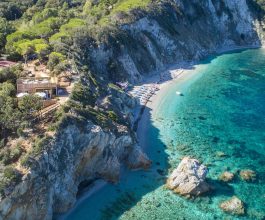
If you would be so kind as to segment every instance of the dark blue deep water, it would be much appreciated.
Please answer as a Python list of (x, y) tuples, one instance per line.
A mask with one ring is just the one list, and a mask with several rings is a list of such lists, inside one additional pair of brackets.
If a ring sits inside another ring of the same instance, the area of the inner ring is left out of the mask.
[[(160, 220), (185, 219), (191, 220), (196, 219), (265, 219), (265, 49), (256, 49), (229, 53), (207, 59), (200, 65), (186, 74), (197, 72), (192, 79), (174, 83), (168, 88), (166, 93), (161, 99), (156, 111), (150, 112), (150, 124), (146, 132), (146, 152), (154, 162), (150, 171), (125, 172), (120, 183), (116, 185), (108, 185), (104, 187), (97, 193), (84, 200), (70, 213), (65, 218), (70, 220), (91, 219), (143, 219), (149, 220), (156, 219)], [(216, 188), (212, 193), (196, 199), (188, 200), (172, 193), (164, 187), (165, 178), (180, 161), (182, 156), (191, 155), (200, 160), (209, 167), (209, 182)], [(245, 202), (246, 216), (238, 217), (226, 214), (219, 209), (219, 203), (235, 195)], [(238, 174), (241, 169), (251, 169), (257, 173), (257, 180), (253, 182), (245, 182), (240, 179)], [(223, 171), (229, 171), (235, 173), (236, 177), (232, 183), (222, 183), (218, 178)], [(183, 97), (175, 95), (177, 90), (184, 93)]]

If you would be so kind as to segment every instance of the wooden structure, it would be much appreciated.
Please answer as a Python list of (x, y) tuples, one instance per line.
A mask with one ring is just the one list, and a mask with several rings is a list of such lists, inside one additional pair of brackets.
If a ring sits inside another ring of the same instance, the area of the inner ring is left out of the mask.
[(19, 78), (17, 81), (17, 93), (26, 93), (33, 94), (37, 92), (42, 92), (46, 93), (48, 99), (50, 99), (55, 95), (57, 95), (57, 92), (58, 88), (57, 83), (52, 83), (49, 77), (43, 77), (41, 78)]

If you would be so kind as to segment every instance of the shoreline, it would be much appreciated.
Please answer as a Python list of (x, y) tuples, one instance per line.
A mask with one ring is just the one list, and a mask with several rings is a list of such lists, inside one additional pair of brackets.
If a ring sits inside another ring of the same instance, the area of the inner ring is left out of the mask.
[[(148, 123), (150, 123), (151, 119), (148, 114), (147, 109), (150, 110), (150, 113), (155, 113), (159, 104), (162, 100), (162, 97), (173, 83), (181, 83), (180, 80), (186, 81), (196, 75), (196, 68), (201, 65), (202, 65), (201, 60), (197, 61), (193, 61), (187, 62), (184, 61), (167, 66), (164, 70), (161, 70), (160, 74), (163, 73), (169, 72), (169, 73), (173, 72), (178, 73), (175, 78), (171, 73), (172, 78), (158, 84), (159, 86), (159, 90), (151, 96), (146, 103), (146, 104), (141, 106), (140, 110), (136, 116), (133, 127), (137, 135), (137, 138), (141, 148), (146, 152), (147, 150), (145, 136), (145, 131), (146, 133)], [(209, 54), (206, 58), (213, 55), (219, 56), (222, 54), (240, 50), (256, 49), (265, 48), (265, 47), (261, 45), (260, 46), (250, 45), (248, 46), (239, 46), (227, 47), (221, 48), (217, 50), (213, 54)], [(159, 76), (159, 71), (152, 74), (144, 80), (147, 82), (151, 80), (155, 77)], [(151, 83), (143, 83), (142, 86), (147, 85)]]
[(159, 91), (155, 94), (152, 95), (148, 101), (145, 106), (142, 106), (142, 111), (138, 116), (138, 120), (136, 130), (137, 136), (140, 146), (143, 150), (148, 155), (147, 143), (145, 132), (147, 131), (148, 127), (151, 122), (151, 120), (150, 116), (152, 116), (158, 110), (159, 106), (163, 100), (163, 97), (171, 86), (176, 83), (180, 83), (181, 84), (188, 81), (196, 75), (197, 75), (196, 70), (196, 66), (197, 64), (194, 65), (195, 68), (191, 70), (182, 70), (178, 77), (172, 79), (168, 81), (164, 82), (159, 85)]
[[(165, 87), (173, 83), (184, 76), (186, 71), (195, 70), (196, 66), (200, 65), (203, 59), (199, 60), (183, 61), (167, 65), (162, 69), (158, 71), (154, 71), (147, 76), (139, 83), (134, 85), (132, 90), (127, 91), (127, 93), (131, 93), (136, 87), (142, 87), (149, 86), (153, 84), (157, 85), (159, 89), (156, 93), (150, 95), (146, 101), (146, 102), (141, 104), (140, 97), (138, 100), (140, 104), (133, 109), (133, 113), (134, 117), (132, 128), (137, 134), (137, 138), (141, 148), (144, 149), (141, 143), (142, 142), (139, 137), (143, 134), (146, 129), (139, 129), (141, 123), (144, 127), (147, 124), (141, 122), (145, 113), (147, 107), (154, 111), (154, 104), (160, 100), (161, 93), (163, 93), (166, 91), (161, 91)], [(219, 56), (226, 53), (239, 51), (241, 50), (256, 49), (265, 48), (265, 45), (247, 45), (245, 46), (237, 46), (225, 47), (216, 49), (214, 53), (209, 53), (204, 59), (211, 56)], [(134, 98), (138, 98), (136, 96), (132, 95)], [(160, 77), (163, 75), (163, 78)], [(146, 120), (143, 121), (147, 122)]]
[[(155, 113), (160, 104), (162, 100), (163, 95), (167, 92), (170, 86), (175, 83), (179, 83), (190, 82), (192, 78), (196, 76), (196, 70), (198, 66), (203, 65), (201, 61), (179, 62), (166, 66), (164, 70), (154, 72), (148, 76), (139, 84), (134, 86), (141, 86), (153, 84), (155, 80), (159, 79), (160, 74), (168, 73), (175, 74), (175, 77), (169, 78), (166, 80), (157, 84), (160, 90), (150, 96), (150, 97), (145, 105), (138, 105), (135, 109), (141, 107), (134, 117), (134, 125), (135, 131), (137, 135), (138, 142), (142, 150), (148, 155), (147, 142), (145, 133), (148, 128), (149, 123), (151, 123), (151, 119), (148, 110), (150, 110), (151, 115)], [(104, 181), (95, 182), (93, 187), (78, 198), (75, 205), (67, 212), (61, 215), (57, 216), (59, 220), (63, 220), (68, 216), (85, 200), (95, 194), (100, 190), (105, 187), (108, 183)], [(255, 49), (264, 48), (261, 46), (246, 46), (244, 47), (232, 47), (232, 48), (216, 50), (216, 52), (212, 54), (209, 54), (206, 58), (212, 55), (220, 55), (225, 53), (240, 50)]]

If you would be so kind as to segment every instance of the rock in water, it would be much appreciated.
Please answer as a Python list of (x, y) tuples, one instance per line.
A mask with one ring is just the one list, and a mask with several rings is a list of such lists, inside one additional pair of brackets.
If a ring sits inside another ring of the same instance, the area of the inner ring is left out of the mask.
[(234, 174), (230, 172), (226, 171), (220, 175), (219, 179), (224, 182), (231, 182), (234, 178)]
[(139, 145), (134, 146), (134, 147), (126, 160), (126, 165), (131, 169), (145, 169), (145, 170), (149, 169), (152, 163), (151, 159), (150, 161), (149, 159), (145, 153), (143, 153)]
[(240, 176), (242, 180), (247, 181), (255, 181), (256, 179), (256, 173), (252, 170), (243, 170), (241, 171), (240, 172)]
[(173, 172), (170, 176), (167, 181), (167, 187), (177, 193), (181, 195), (188, 196), (197, 196), (210, 190), (211, 187), (209, 185), (205, 180), (208, 171), (207, 167), (201, 164), (198, 160), (190, 158), (191, 157), (184, 157), (178, 166)]
[(244, 215), (245, 213), (244, 203), (238, 198), (235, 196), (232, 197), (232, 198), (228, 200), (221, 203), (220, 206), (221, 209), (226, 212), (234, 215)]

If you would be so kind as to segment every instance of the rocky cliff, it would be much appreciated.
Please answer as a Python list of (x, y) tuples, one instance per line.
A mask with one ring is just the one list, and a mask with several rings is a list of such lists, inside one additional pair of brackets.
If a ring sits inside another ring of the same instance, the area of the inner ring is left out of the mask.
[[(233, 1), (225, 0), (205, 0), (201, 1), (191, 0), (187, 1), (181, 0), (165, 1), (158, 3), (153, 3), (148, 12), (134, 10), (131, 14), (133, 17), (133, 22), (123, 22), (129, 19), (125, 15), (121, 14), (114, 16), (113, 20), (118, 20), (121, 24), (113, 29), (109, 29), (107, 33), (109, 40), (92, 49), (86, 42), (82, 42), (82, 48), (88, 47), (86, 51), (90, 51), (90, 62), (97, 73), (104, 75), (108, 74), (109, 78), (126, 78), (133, 82), (141, 80), (142, 76), (154, 71), (159, 71), (169, 64), (184, 61), (198, 60), (212, 53), (219, 51), (242, 46), (260, 46), (264, 40), (263, 31), (263, 25), (252, 5), (255, 4), (250, 0), (237, 0)], [(111, 37), (115, 37), (116, 41), (110, 40)]]
[[(85, 40), (75, 37), (75, 45), (81, 50), (82, 63), (89, 63), (92, 70), (104, 80), (119, 81), (128, 80), (133, 83), (139, 81), (145, 74), (163, 69), (166, 65), (183, 61), (197, 60), (217, 51), (231, 48), (237, 46), (260, 46), (263, 40), (262, 23), (258, 18), (249, 0), (204, 0), (200, 1), (194, 0), (176, 0), (174, 1), (162, 1), (152, 3), (147, 11), (133, 10), (130, 15), (118, 14), (112, 18), (119, 23), (114, 27), (109, 27), (106, 40), (91, 46), (91, 36)], [(84, 120), (80, 123), (75, 117), (75, 113), (68, 118), (68, 122), (61, 124), (59, 132), (48, 142), (40, 156), (30, 160), (31, 165), (28, 173), (22, 177), (22, 182), (10, 191), (6, 193), (6, 197), (1, 199), (0, 206), (0, 219), (51, 219), (54, 212), (59, 213), (67, 211), (75, 203), (78, 187), (97, 179), (104, 179), (111, 182), (119, 181), (120, 168), (124, 165), (132, 169), (146, 168), (150, 165), (150, 161), (141, 151), (134, 134), (130, 128), (130, 121), (127, 126), (115, 123), (116, 133), (102, 128), (101, 124), (88, 119)], [(98, 98), (96, 104), (99, 108), (106, 109), (115, 104), (114, 109), (121, 110), (124, 119), (130, 120), (129, 109), (133, 107), (129, 99), (124, 107), (124, 97), (104, 95)]]
[(99, 127), (88, 121), (81, 125), (77, 123), (75, 119), (71, 119), (68, 124), (49, 145), (39, 158), (32, 159), (31, 171), (23, 177), (23, 181), (18, 185), (8, 197), (1, 201), (0, 208), (1, 213), (0, 218), (3, 219), (51, 219), (54, 212), (60, 213), (65, 212), (74, 205), (79, 187), (96, 179), (102, 179), (114, 183), (119, 181), (120, 169), (123, 164), (132, 169), (147, 168), (150, 166), (150, 162), (134, 141), (126, 127), (120, 127), (120, 131), (116, 134), (104, 131)]

